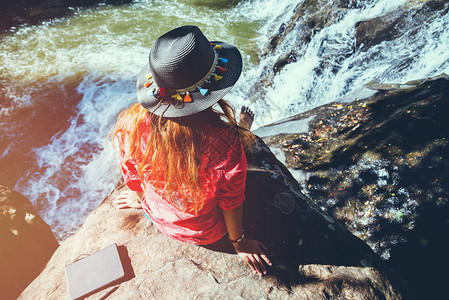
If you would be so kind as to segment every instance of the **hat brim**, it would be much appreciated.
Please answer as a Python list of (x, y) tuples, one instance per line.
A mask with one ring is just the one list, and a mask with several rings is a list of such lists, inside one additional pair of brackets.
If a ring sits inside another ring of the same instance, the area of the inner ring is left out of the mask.
[(148, 82), (147, 75), (152, 73), (148, 62), (141, 70), (137, 80), (137, 98), (139, 103), (149, 111), (154, 114), (165, 117), (180, 117), (192, 115), (200, 112), (210, 107), (216, 103), (226, 95), (230, 91), (237, 81), (242, 71), (242, 57), (239, 50), (234, 45), (219, 41), (210, 41), (215, 45), (219, 45), (223, 48), (217, 51), (218, 57), (228, 59), (227, 63), (218, 62), (217, 66), (221, 66), (226, 69), (226, 72), (217, 74), (223, 77), (221, 80), (215, 81), (212, 79), (207, 85), (208, 92), (204, 95), (200, 93), (198, 89), (189, 92), (192, 101), (187, 103), (181, 102), (176, 105), (168, 104), (160, 104), (158, 99), (153, 94), (154, 84), (148, 87), (144, 85)]

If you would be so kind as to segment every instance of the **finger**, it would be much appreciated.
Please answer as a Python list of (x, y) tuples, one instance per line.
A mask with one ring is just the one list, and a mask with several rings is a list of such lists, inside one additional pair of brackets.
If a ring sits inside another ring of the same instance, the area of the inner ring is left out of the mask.
[(128, 193), (128, 191), (123, 191), (119, 193), (119, 197), (121, 195), (124, 195)]
[(128, 204), (122, 204), (115, 206), (117, 209), (121, 209), (130, 208)]
[(259, 265), (256, 260), (253, 256), (252, 254), (248, 254), (248, 263), (251, 267), (253, 270), (254, 274), (256, 274), (257, 273), (260, 277), (262, 274), (262, 273), (259, 267)]
[(118, 200), (125, 201), (129, 198), (128, 197), (121, 195), (119, 195), (119, 196), (114, 199), (114, 200)]
[[(265, 253), (260, 248), (259, 254), (260, 252), (260, 255), (265, 262), (270, 266), (272, 265), (272, 263)], [(258, 245), (266, 250), (268, 249), (260, 242), (258, 242)]]
[(126, 201), (117, 201), (113, 202), (113, 205), (117, 207), (118, 206), (128, 205), (130, 204)]
[(267, 247), (263, 244), (261, 242), (257, 241), (259, 247), (261, 247), (265, 249), (266, 251), (267, 249)]
[(114, 202), (111, 204), (115, 207), (117, 207), (124, 204), (125, 203), (119, 202)]
[(249, 266), (255, 275), (257, 273), (256, 269), (252, 261), (250, 260), (252, 259), (246, 258), (246, 262)]
[(127, 196), (133, 193), (134, 192), (126, 190), (124, 192), (123, 190), (120, 194), (119, 192), (119, 196)]
[(266, 250), (269, 248), (265, 247), (265, 245), (258, 241), (257, 244), (258, 249), (259, 247), (258, 251), (260, 251), (257, 253), (264, 253), (264, 250)]
[(266, 270), (262, 260), (259, 255), (253, 255), (255, 262), (256, 268), (258, 271), (260, 275), (265, 274), (266, 274)]
[(122, 203), (126, 202), (126, 199), (124, 198), (115, 198), (113, 201), (113, 203)]
[(268, 257), (264, 254), (262, 254), (260, 255), (263, 260), (270, 266), (272, 266), (272, 264)]

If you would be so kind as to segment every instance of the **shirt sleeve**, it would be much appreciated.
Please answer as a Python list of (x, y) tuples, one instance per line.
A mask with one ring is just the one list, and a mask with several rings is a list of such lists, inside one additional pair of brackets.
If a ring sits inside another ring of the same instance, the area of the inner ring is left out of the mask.
[(230, 147), (230, 150), (227, 156), (227, 162), (224, 169), (224, 177), (219, 190), (218, 199), (218, 205), (224, 210), (231, 210), (240, 206), (245, 200), (244, 191), (245, 193), (245, 186), (247, 166), (247, 162), (244, 150), (240, 140), (236, 137)]
[(132, 190), (138, 192), (143, 192), (143, 190), (141, 186), (140, 175), (138, 174), (135, 162), (131, 160), (129, 160), (125, 162), (122, 162), (121, 167), (122, 174), (125, 182), (128, 187)]
[(137, 165), (136, 161), (132, 158), (125, 161), (124, 157), (125, 155), (123, 148), (123, 140), (119, 134), (117, 141), (118, 143), (120, 163), (122, 175), (125, 183), (131, 190), (138, 192), (144, 192), (141, 185), (140, 176), (137, 170)]

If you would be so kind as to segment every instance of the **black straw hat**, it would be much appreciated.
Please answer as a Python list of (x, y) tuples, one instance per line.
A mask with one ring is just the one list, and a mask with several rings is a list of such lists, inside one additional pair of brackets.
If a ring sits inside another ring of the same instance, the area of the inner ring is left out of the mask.
[(158, 38), (150, 49), (149, 61), (142, 69), (137, 80), (137, 97), (140, 104), (154, 114), (166, 117), (181, 117), (191, 115), (203, 111), (217, 102), (230, 91), (237, 81), (242, 71), (242, 58), (238, 49), (234, 46), (224, 42), (216, 41), (210, 42), (197, 26), (183, 26), (172, 30)]

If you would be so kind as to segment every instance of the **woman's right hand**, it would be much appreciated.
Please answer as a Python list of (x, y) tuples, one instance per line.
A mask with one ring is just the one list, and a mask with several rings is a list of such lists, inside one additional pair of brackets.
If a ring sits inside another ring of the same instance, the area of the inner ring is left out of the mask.
[(237, 253), (242, 259), (242, 260), (246, 262), (252, 270), (260, 276), (267, 274), (264, 262), (270, 266), (273, 265), (269, 259), (265, 254), (263, 250), (264, 248), (266, 251), (266, 247), (261, 243), (255, 240), (248, 239), (244, 238), (241, 242), (233, 244), (235, 249)]

